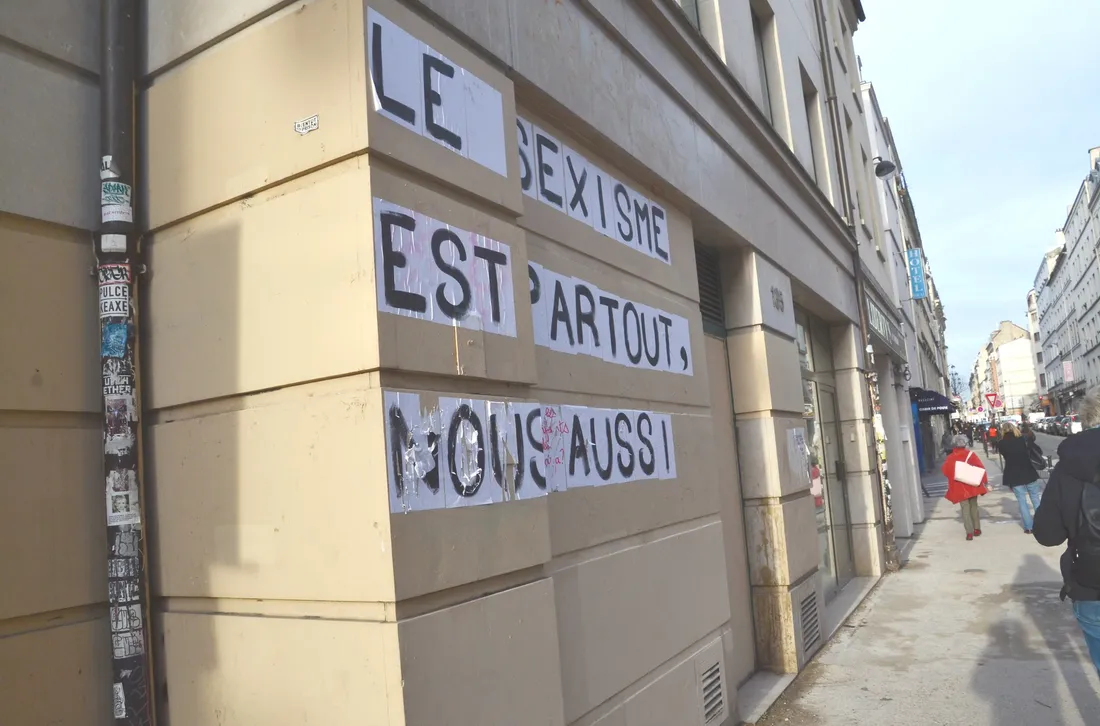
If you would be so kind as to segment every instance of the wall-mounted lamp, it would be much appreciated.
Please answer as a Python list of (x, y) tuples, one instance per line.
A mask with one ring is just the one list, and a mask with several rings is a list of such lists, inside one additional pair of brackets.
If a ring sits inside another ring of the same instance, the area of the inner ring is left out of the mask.
[(874, 169), (875, 176), (881, 179), (885, 179), (894, 174), (897, 170), (896, 165), (892, 162), (881, 157), (876, 156), (873, 160), (875, 164)]

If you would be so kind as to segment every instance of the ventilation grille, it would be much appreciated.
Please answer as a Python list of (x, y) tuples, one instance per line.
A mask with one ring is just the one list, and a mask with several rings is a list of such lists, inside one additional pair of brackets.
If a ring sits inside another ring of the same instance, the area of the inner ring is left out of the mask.
[(725, 714), (724, 694), (721, 661), (715, 663), (704, 671), (701, 678), (701, 688), (703, 703), (704, 724), (709, 724), (717, 721)]
[(808, 654), (821, 642), (821, 631), (817, 599), (816, 592), (810, 592), (802, 601), (800, 605), (803, 643), (803, 651)]
[(695, 249), (700, 300), (700, 308), (704, 331), (713, 335), (725, 337), (726, 333), (722, 288), (719, 270), (719, 256), (717, 252), (696, 242)]

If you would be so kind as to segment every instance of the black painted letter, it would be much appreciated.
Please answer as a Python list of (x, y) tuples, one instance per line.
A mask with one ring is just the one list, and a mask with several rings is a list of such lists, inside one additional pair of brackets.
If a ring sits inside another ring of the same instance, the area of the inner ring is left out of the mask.
[[(484, 479), (485, 465), (484, 431), (480, 419), (468, 404), (461, 404), (453, 414), (449, 425), (447, 447), (447, 462), (453, 488), (460, 496), (469, 497), (477, 493)], [(463, 482), (460, 478), (456, 464), (457, 443), (459, 438), (459, 431), (464, 420), (475, 429), (477, 436), (476, 445), (476, 469), (469, 483)]]
[(398, 268), (405, 268), (408, 257), (393, 248), (393, 227), (399, 227), (410, 232), (415, 231), (415, 220), (411, 216), (395, 212), (383, 212), (380, 216), (382, 239), (382, 257), (385, 301), (389, 306), (418, 313), (424, 313), (426, 309), (426, 299), (421, 295), (407, 291), (396, 289), (394, 271)]
[(600, 479), (606, 482), (610, 479), (614, 464), (614, 442), (612, 438), (612, 431), (611, 420), (608, 418), (604, 418), (605, 426), (605, 433), (607, 441), (607, 458), (606, 467), (601, 466), (595, 426), (595, 417), (590, 419), (590, 426), (591, 442), (595, 467)]
[(551, 340), (558, 341), (557, 330), (559, 321), (564, 324), (570, 346), (575, 345), (574, 335), (567, 305), (564, 294), (563, 288), (560, 280), (555, 280), (555, 286), (550, 336)]
[(506, 256), (503, 252), (484, 247), (474, 246), (474, 256), (486, 261), (490, 292), (491, 314), (494, 323), (499, 323), (501, 319), (499, 292), (499, 283), (497, 277), (497, 265), (506, 266), (508, 261)]
[(536, 158), (538, 170), (538, 190), (541, 196), (553, 205), (560, 209), (564, 206), (562, 197), (546, 188), (546, 179), (553, 176), (554, 169), (544, 161), (543, 153), (544, 149), (548, 149), (557, 155), (560, 151), (560, 147), (552, 140), (536, 132), (535, 136)]
[[(618, 412), (615, 418), (615, 432), (616, 440), (620, 448), (617, 460), (620, 473), (624, 478), (630, 479), (634, 472), (635, 462), (635, 458), (633, 446), (631, 442), (624, 439), (621, 433), (624, 427), (627, 434), (632, 433), (632, 426), (629, 417), (623, 412)], [(624, 450), (629, 456), (628, 463), (624, 464), (622, 456)]]
[(382, 26), (377, 23), (372, 23), (371, 73), (375, 92), (379, 99), (382, 110), (400, 119), (411, 126), (415, 126), (415, 111), (411, 108), (393, 98), (386, 96), (384, 89), (384, 79), (382, 41)]
[[(642, 339), (643, 334), (641, 322), (639, 314), (635, 306), (632, 302), (626, 302), (623, 308), (623, 322), (624, 344), (628, 358), (633, 364), (637, 364), (641, 361), (643, 344)], [(629, 334), (630, 326), (628, 322), (628, 315), (633, 313), (634, 319), (634, 326), (638, 347), (637, 352), (632, 352), (629, 340)]]
[(665, 220), (665, 213), (663, 209), (655, 204), (651, 204), (651, 214), (653, 230), (653, 238), (654, 250), (658, 257), (667, 262), (669, 261), (669, 251), (660, 247), (660, 242), (661, 234), (664, 229), (661, 223)]
[[(575, 287), (576, 327), (578, 345), (584, 345), (584, 328), (589, 327), (595, 347), (599, 346), (599, 337), (595, 321), (595, 299), (588, 287), (578, 283)], [(587, 301), (587, 311), (582, 304), (582, 299)]]
[(585, 441), (583, 429), (578, 415), (574, 414), (572, 423), (569, 468), (569, 474), (571, 477), (575, 475), (575, 466), (578, 458), (583, 460), (584, 472), (585, 477), (589, 476), (591, 471), (590, 463), (588, 453), (588, 448)]
[(433, 259), (438, 268), (450, 276), (458, 283), (461, 293), (460, 299), (455, 303), (450, 303), (445, 294), (445, 283), (440, 283), (436, 288), (436, 301), (438, 306), (443, 313), (454, 320), (463, 320), (467, 316), (471, 302), (471, 292), (469, 283), (462, 271), (447, 262), (442, 256), (442, 245), (445, 241), (450, 243), (456, 248), (459, 259), (464, 262), (467, 258), (467, 253), (459, 237), (452, 231), (446, 228), (440, 228), (433, 233), (431, 243)]
[(526, 192), (530, 189), (533, 179), (532, 169), (527, 152), (530, 142), (525, 128), (521, 121), (517, 118), (518, 136), (518, 144), (521, 166), (521, 189)]
[(423, 65), (423, 82), (425, 125), (426, 130), (436, 139), (445, 143), (457, 151), (461, 151), (462, 141), (458, 135), (437, 123), (434, 117), (434, 109), (442, 105), (442, 99), (439, 93), (432, 88), (432, 76), (433, 72), (448, 78), (453, 78), (455, 74), (455, 68), (439, 58), (426, 54), (422, 55)]
[(620, 219), (617, 223), (617, 227), (621, 241), (628, 243), (634, 241), (634, 232), (632, 224), (632, 217), (631, 200), (629, 194), (624, 185), (617, 182), (614, 186), (613, 191), (616, 208), (619, 213)]
[[(638, 417), (637, 435), (642, 445), (649, 453), (649, 460), (647, 464), (643, 451), (639, 448), (639, 465), (643, 472), (648, 476), (652, 476), (655, 471), (655, 453), (653, 445), (649, 437), (652, 433), (652, 421), (648, 413), (642, 411)], [(646, 424), (647, 432), (643, 432), (643, 423)]]

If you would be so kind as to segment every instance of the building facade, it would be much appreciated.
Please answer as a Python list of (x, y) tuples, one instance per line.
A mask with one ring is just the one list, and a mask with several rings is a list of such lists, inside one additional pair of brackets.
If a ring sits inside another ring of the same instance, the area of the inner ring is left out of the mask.
[[(140, 312), (146, 506), (125, 530), (147, 536), (150, 562), (147, 648), (158, 709), (168, 722), (193, 726), (317, 721), (333, 724), (736, 724), (750, 679), (796, 674), (842, 621), (853, 598), (886, 568), (883, 468), (898, 478), (911, 457), (898, 378), (912, 329), (921, 386), (946, 392), (942, 311), (935, 289), (905, 314), (893, 252), (922, 247), (909, 200), (890, 245), (860, 84), (851, 36), (864, 16), (859, 0), (586, 3), (426, 2), (148, 0), (142, 23), (140, 177), (133, 204), (145, 234)], [(38, 513), (4, 529), (8, 550), (32, 553), (8, 563), (0, 620), (0, 723), (110, 724), (118, 707), (110, 665), (119, 652), (121, 596), (109, 587), (104, 490), (102, 352), (89, 232), (99, 226), (99, 14), (75, 0), (0, 9), (0, 73), (7, 89), (0, 160), (21, 178), (0, 188), (3, 293), (28, 316), (2, 331), (11, 355), (0, 376), (0, 445), (17, 481), (18, 511)], [(888, 468), (876, 446), (874, 395), (880, 396)]]
[(1037, 377), (1036, 379), (1032, 337), (1030, 335), (1012, 340), (997, 347), (989, 358), (996, 386), (995, 390), (1003, 403), (1005, 413), (1012, 415), (1019, 415), (1026, 418), (1026, 414), (1039, 407)]
[[(1018, 415), (1027, 411), (1037, 401), (1039, 393), (1038, 384), (1035, 374), (1033, 347), (1034, 336), (1020, 326), (1010, 321), (1002, 321), (996, 330), (991, 334), (987, 343), (978, 353), (971, 376), (970, 382), (972, 410), (987, 414), (1000, 413)], [(987, 395), (996, 394), (1003, 403), (999, 410), (991, 410)]]
[(910, 283), (909, 250), (914, 249), (912, 233), (907, 234), (903, 219), (907, 215), (899, 201), (898, 184), (904, 180), (900, 157), (889, 123), (882, 111), (873, 84), (862, 82), (861, 92), (871, 146), (872, 162), (884, 160), (894, 164), (896, 170), (881, 180), (872, 172), (868, 180), (875, 192), (873, 197), (878, 213), (875, 229), (879, 245), (872, 251), (881, 264), (871, 267), (876, 294), (868, 299), (871, 331), (877, 331), (874, 339), (881, 405), (880, 411), (890, 476), (895, 532), (900, 537), (912, 536), (915, 524), (925, 521), (924, 502), (920, 483), (919, 450), (917, 444), (920, 414), (915, 417), (911, 394), (912, 369), (918, 365), (914, 298), (929, 285), (922, 264), (915, 284)]
[(1045, 255), (1036, 277), (1036, 305), (1039, 317), (1039, 331), (1044, 369), (1041, 373), (1040, 385), (1052, 411), (1059, 413), (1074, 412), (1077, 399), (1090, 387), (1100, 383), (1100, 269), (1097, 264), (1097, 246), (1100, 242), (1100, 205), (1097, 201), (1100, 189), (1100, 146), (1089, 151), (1090, 170), (1079, 186), (1077, 195), (1069, 207), (1065, 224), (1056, 232), (1056, 247)]

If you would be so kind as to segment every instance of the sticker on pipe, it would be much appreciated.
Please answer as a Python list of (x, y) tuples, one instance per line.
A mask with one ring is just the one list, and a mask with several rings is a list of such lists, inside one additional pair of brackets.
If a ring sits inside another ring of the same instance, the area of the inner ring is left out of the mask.
[(130, 185), (116, 181), (101, 181), (101, 222), (132, 222), (132, 191)]

